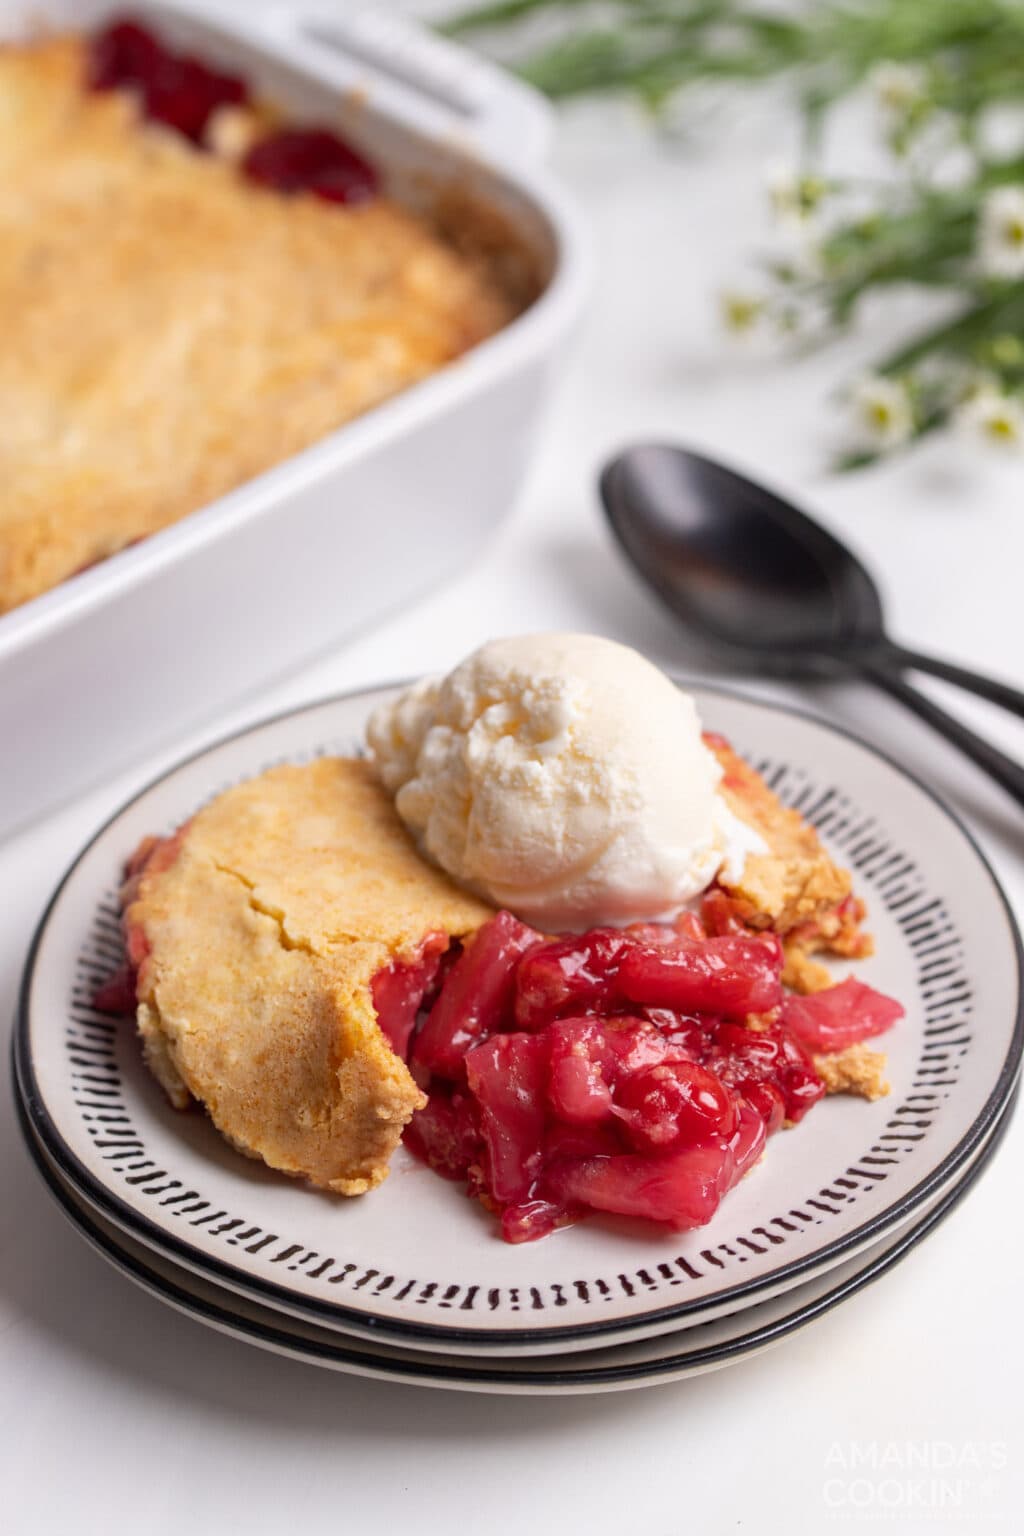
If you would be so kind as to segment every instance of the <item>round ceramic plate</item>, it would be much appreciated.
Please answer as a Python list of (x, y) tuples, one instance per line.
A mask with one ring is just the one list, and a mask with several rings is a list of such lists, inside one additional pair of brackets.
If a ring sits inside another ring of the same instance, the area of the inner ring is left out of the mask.
[(861, 1255), (774, 1299), (717, 1321), (641, 1342), (554, 1356), (512, 1359), (440, 1355), (340, 1336), (334, 1331), (288, 1316), (212, 1284), (133, 1240), (103, 1217), (64, 1179), (35, 1139), (22, 1110), (20, 1118), (28, 1147), (50, 1189), (66, 1216), (97, 1252), (143, 1289), (191, 1318), (258, 1347), (336, 1371), (378, 1379), (476, 1392), (538, 1395), (604, 1392), (675, 1381), (721, 1368), (776, 1345), (884, 1275), (930, 1233), (960, 1201), (992, 1157), (1013, 1111), (1008, 1107), (949, 1190), (927, 1202), (911, 1221)]
[(968, 833), (929, 792), (889, 760), (844, 733), (801, 714), (711, 690), (696, 689), (705, 726), (728, 736), (821, 833), (835, 857), (853, 867), (878, 949), (857, 974), (905, 1003), (908, 1017), (886, 1037), (893, 1094), (872, 1104), (844, 1097), (821, 1104), (797, 1130), (775, 1136), (761, 1165), (730, 1194), (709, 1226), (681, 1236), (627, 1221), (591, 1220), (534, 1244), (505, 1246), (486, 1211), (400, 1150), (386, 1185), (365, 1199), (345, 1201), (310, 1190), (234, 1153), (202, 1115), (175, 1113), (143, 1066), (133, 1030), (91, 1010), (92, 990), (120, 960), (116, 892), (124, 861), (144, 834), (168, 832), (224, 787), (281, 760), (357, 750), (367, 714), (389, 691), (351, 695), (290, 713), (209, 748), (143, 791), (102, 829), (74, 863), (40, 924), (26, 967), (16, 1037), (17, 1066), (32, 1127), (63, 1173), (114, 1224), (181, 1265), (267, 1304), (342, 1331), (451, 1352), (563, 1353), (704, 1323), (807, 1281), (893, 1231), (955, 1180), (996, 1120), (1016, 1078), (1022, 1042), (1020, 941), (999, 885)]

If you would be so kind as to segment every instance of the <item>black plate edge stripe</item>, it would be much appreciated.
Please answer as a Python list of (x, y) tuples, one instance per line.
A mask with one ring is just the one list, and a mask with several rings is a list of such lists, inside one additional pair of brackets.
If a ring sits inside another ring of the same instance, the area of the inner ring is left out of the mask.
[[(625, 1366), (554, 1372), (508, 1371), (496, 1366), (486, 1373), (438, 1357), (437, 1366), (389, 1360), (379, 1355), (353, 1352), (351, 1346), (300, 1342), (308, 1365), (313, 1359), (368, 1367), (379, 1374), (416, 1378), (426, 1386), (441, 1381), (475, 1382), (482, 1391), (492, 1384), (557, 1387), (597, 1387), (624, 1381), (658, 1383), (660, 1378), (685, 1366), (695, 1371), (714, 1365), (726, 1365), (753, 1352), (777, 1344), (880, 1279), (926, 1239), (953, 1212), (988, 1168), (1005, 1136), (1021, 1095), (1017, 1089), (976, 1161), (919, 1222), (913, 1223), (890, 1248), (843, 1284), (773, 1323), (717, 1346), (655, 1361), (645, 1366)], [(107, 1261), (139, 1281), (148, 1292), (166, 1303), (171, 1299), (182, 1311), (212, 1323), (222, 1323), (250, 1339), (282, 1348), (295, 1360), (295, 1341), (283, 1330), (236, 1318), (234, 1314), (209, 1302), (201, 1302), (120, 1250), (111, 1250), (106, 1239), (58, 1183), (37, 1147), (22, 1104), (17, 1100), (15, 1109), (31, 1156), (50, 1193), (71, 1224)]]

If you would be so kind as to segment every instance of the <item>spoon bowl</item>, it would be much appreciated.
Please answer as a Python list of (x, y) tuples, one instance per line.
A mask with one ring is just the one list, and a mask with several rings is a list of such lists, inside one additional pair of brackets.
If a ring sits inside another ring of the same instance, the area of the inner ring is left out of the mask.
[(823, 527), (770, 490), (701, 455), (673, 446), (652, 444), (632, 447), (605, 466), (599, 488), (610, 528), (632, 564), (690, 632), (714, 643), (730, 659), (756, 671), (786, 676), (858, 674), (876, 683), (936, 728), (1024, 804), (1024, 769), (912, 686), (902, 674), (905, 669), (928, 672), (973, 691), (1024, 718), (1024, 693), (1002, 682), (896, 644), (886, 633), (881, 598), (872, 577), (855, 555)]
[(760, 670), (788, 674), (837, 669), (845, 652), (876, 644), (883, 634), (882, 606), (876, 586), (855, 555), (816, 522), (765, 488), (704, 457), (672, 447), (649, 445), (632, 448), (604, 468), (600, 488), (610, 527), (634, 565), (687, 627), (743, 656)]

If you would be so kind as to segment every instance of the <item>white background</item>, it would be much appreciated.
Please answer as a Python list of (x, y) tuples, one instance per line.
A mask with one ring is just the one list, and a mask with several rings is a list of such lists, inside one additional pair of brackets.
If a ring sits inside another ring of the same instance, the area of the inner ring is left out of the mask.
[[(1023, 1493), (1020, 1301), (1024, 1270), (1019, 1197), (1024, 1121), (1014, 1124), (996, 1163), (964, 1206), (884, 1281), (765, 1357), (689, 1383), (591, 1399), (494, 1399), (367, 1383), (286, 1362), (209, 1333), (140, 1293), (87, 1250), (50, 1202), (20, 1145), (6, 1090), (0, 1105), (0, 1524), (11, 1533), (139, 1531), (413, 1530), (421, 1536), (469, 1527), (495, 1532), (802, 1533), (878, 1526), (887, 1500), (899, 1530), (1018, 1528)], [(713, 291), (765, 237), (763, 161), (786, 151), (791, 125), (780, 104), (764, 98), (738, 109), (703, 101), (683, 139), (660, 140), (631, 107), (587, 105), (561, 118), (552, 161), (589, 216), (597, 257), (596, 285), (522, 498), (486, 557), (442, 592), (128, 772), (0, 847), (0, 1005), (10, 1014), (26, 945), (50, 890), (82, 841), (133, 789), (179, 755), (243, 722), (327, 692), (450, 664), (489, 634), (546, 627), (607, 632), (684, 671), (705, 667), (622, 564), (603, 530), (594, 492), (594, 471), (613, 448), (639, 437), (671, 436), (719, 453), (794, 492), (853, 543), (879, 575), (897, 636), (1018, 681), (1023, 669), (1024, 467), (940, 441), (882, 469), (844, 478), (825, 472), (837, 415), (833, 390), (890, 337), (891, 323), (876, 311), (851, 343), (801, 362), (727, 348), (716, 331)], [(924, 727), (860, 685), (812, 689), (770, 688), (859, 731), (927, 779), (968, 819), (1021, 910), (1024, 900), (1020, 812)], [(1024, 726), (938, 685), (933, 692), (1022, 758)], [(957, 1466), (937, 1472), (891, 1465), (910, 1454)], [(890, 1459), (885, 1470), (849, 1469), (855, 1457)], [(846, 152), (860, 153), (861, 120), (850, 120)], [(422, 509), (444, 538), (444, 507)], [(914, 316), (901, 299), (897, 324)]]

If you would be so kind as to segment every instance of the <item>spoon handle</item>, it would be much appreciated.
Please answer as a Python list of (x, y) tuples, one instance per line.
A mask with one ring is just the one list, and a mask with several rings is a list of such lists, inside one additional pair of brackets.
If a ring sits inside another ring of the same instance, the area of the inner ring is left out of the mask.
[(899, 666), (931, 674), (973, 692), (1024, 719), (1024, 692), (1004, 683), (962, 667), (892, 643), (883, 652), (885, 659)]
[(907, 682), (899, 673), (891, 671), (886, 665), (865, 660), (861, 668), (863, 674), (905, 705), (938, 731), (949, 741), (958, 747), (1002, 786), (1024, 807), (1024, 767), (960, 722)]

